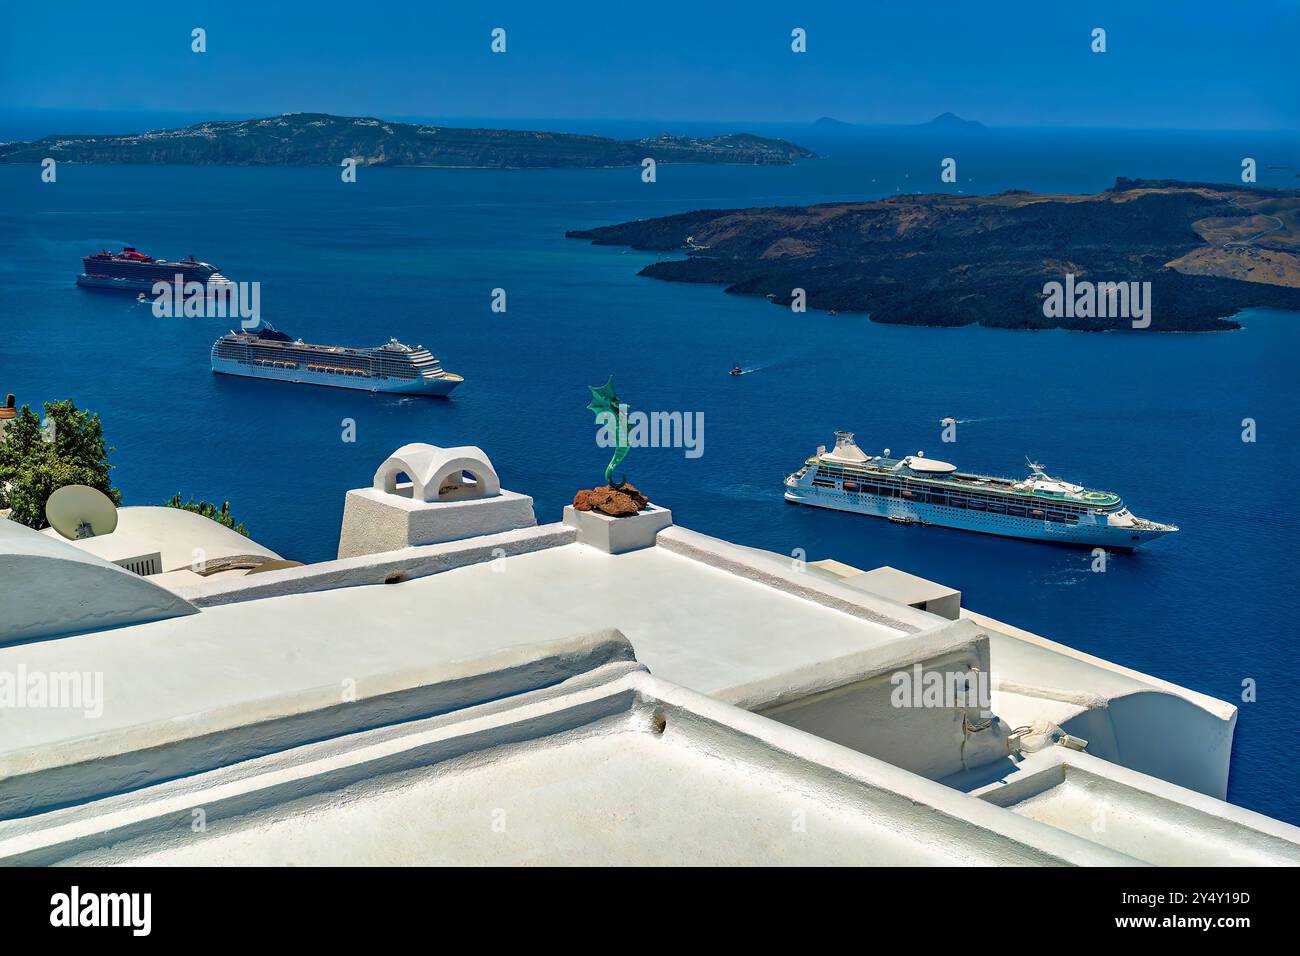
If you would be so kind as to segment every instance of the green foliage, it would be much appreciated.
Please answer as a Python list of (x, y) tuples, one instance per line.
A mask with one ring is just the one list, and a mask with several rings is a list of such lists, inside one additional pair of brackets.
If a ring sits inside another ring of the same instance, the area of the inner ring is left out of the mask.
[(177, 493), (171, 500), (167, 502), (167, 506), (197, 513), (239, 533), (247, 537), (249, 533), (242, 523), (236, 523), (230, 512), (230, 502), (225, 500), (219, 508), (209, 502), (201, 500), (196, 502), (192, 497), (187, 501), (182, 501), (181, 495)]
[(44, 403), (46, 427), (42, 428), (41, 419), (25, 404), (8, 424), (0, 447), (0, 508), (12, 508), (10, 519), (38, 530), (47, 526), (45, 504), (51, 494), (60, 487), (81, 483), (103, 492), (116, 503), (120, 503), (121, 493), (110, 485), (108, 455), (113, 449), (105, 445), (101, 422), (97, 414), (77, 409), (71, 400)]

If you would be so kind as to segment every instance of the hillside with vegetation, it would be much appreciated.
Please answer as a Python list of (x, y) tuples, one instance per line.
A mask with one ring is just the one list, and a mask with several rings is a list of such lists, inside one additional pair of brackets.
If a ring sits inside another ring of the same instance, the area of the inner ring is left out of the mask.
[(661, 163), (784, 165), (815, 154), (792, 143), (743, 133), (708, 136), (661, 135), (626, 141), (591, 135), (537, 131), (463, 128), (392, 122), (366, 117), (345, 117), (316, 113), (299, 113), (261, 119), (205, 122), (187, 127), (121, 135), (53, 135), (36, 141), (0, 143), (0, 163), (37, 163), (48, 157), (63, 162), (96, 164), (262, 165), (281, 166), (338, 165), (347, 157), (363, 165), (431, 166), (492, 168), (614, 167), (639, 165), (647, 156)]

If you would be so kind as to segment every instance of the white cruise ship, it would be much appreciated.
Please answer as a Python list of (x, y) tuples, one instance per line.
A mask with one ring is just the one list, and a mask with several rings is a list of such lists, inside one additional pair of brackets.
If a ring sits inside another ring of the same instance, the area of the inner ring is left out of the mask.
[(438, 360), (420, 345), (409, 346), (392, 339), (385, 345), (371, 348), (357, 348), (308, 344), (263, 322), (258, 330), (230, 332), (215, 341), (211, 351), (211, 369), (215, 373), (390, 393), (438, 396), (446, 396), (464, 380), (462, 376), (445, 371)]
[(868, 456), (853, 442), (853, 432), (836, 432), (836, 444), (829, 453), (823, 446), (785, 481), (787, 502), (883, 517), (898, 523), (935, 525), (1010, 537), (1130, 550), (1179, 528), (1135, 517), (1115, 493), (1090, 489), (1048, 476), (1039, 465), (1030, 462), (1031, 474), (1023, 481), (957, 472), (954, 465), (917, 454), (899, 459), (890, 458), (888, 449), (880, 456)]

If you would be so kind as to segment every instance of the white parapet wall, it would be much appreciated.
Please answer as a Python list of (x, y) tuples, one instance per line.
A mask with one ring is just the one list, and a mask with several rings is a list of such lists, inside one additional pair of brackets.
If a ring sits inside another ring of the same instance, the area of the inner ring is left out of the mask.
[[(1042, 724), (1084, 739), (1090, 754), (1223, 800), (1226, 794), (1237, 709), (1231, 704), (1077, 650), (962, 608), (960, 618), (978, 626), (987, 645), (992, 710), (1004, 729)], [(801, 573), (799, 563), (780, 555), (744, 548), (674, 526), (659, 535), (659, 545), (718, 567), (795, 592), (851, 613), (896, 616), (896, 624), (915, 631), (914, 619), (903, 622), (902, 615), (909, 611), (932, 628), (944, 618), (912, 608), (937, 600), (944, 617), (956, 610), (960, 594), (954, 589), (888, 568), (884, 574), (870, 573), (833, 561), (811, 562)], [(830, 715), (808, 713), (807, 718), (822, 721), (822, 733), (873, 754), (891, 754), (877, 736), (858, 730), (859, 744)], [(916, 769), (944, 764), (922, 753), (918, 764), (900, 756), (901, 764)], [(843, 599), (845, 592), (859, 594), (857, 601)], [(968, 758), (962, 762), (967, 769), (979, 765)]]
[(971, 792), (992, 803), (1155, 866), (1300, 866), (1300, 829), (1091, 755), (1057, 746), (1029, 755), (1013, 773)]
[[(864, 643), (852, 652), (786, 669), (759, 680), (712, 689), (713, 696), (934, 779), (1006, 759), (1009, 753), (1008, 728), (988, 707), (991, 683), (988, 635), (979, 627), (913, 608), (831, 576), (811, 574), (799, 562), (734, 544), (677, 526), (658, 533), (659, 546), (705, 565), (836, 610), (896, 629), (892, 640)], [(771, 637), (754, 633), (753, 654), (760, 654)], [(782, 639), (797, 644), (801, 635), (791, 632)]]
[[(631, 662), (613, 661), (570, 676), (559, 684), (430, 717), (314, 742), (70, 807), (0, 822), (0, 864), (281, 865), (587, 864), (800, 865), (1132, 865), (1132, 857), (651, 676)], [(204, 808), (206, 827), (191, 827), (194, 807)]]
[(572, 544), (576, 539), (576, 529), (559, 523), (510, 530), (436, 544), (409, 547), (275, 570), (236, 579), (210, 581), (173, 588), (177, 593), (199, 607), (222, 605), (266, 598), (380, 584), (396, 584), (476, 564), (499, 561), (514, 556)]
[[(605, 665), (635, 662), (634, 650), (619, 631), (608, 629), (544, 642), (485, 650), (480, 656), (437, 655), (437, 647), (428, 648), (419, 665), (402, 663), (367, 671), (350, 660), (347, 647), (320, 645), (312, 666), (290, 667), (274, 684), (252, 687), (234, 678), (205, 699), (191, 692), (183, 721), (177, 719), (181, 695), (134, 702), (131, 719), (112, 723), (115, 713), (109, 709), (98, 733), (60, 736), (48, 721), (28, 734), (22, 726), (0, 740), (0, 821), (39, 812), (54, 806), (98, 798), (204, 772), (307, 743), (495, 701), (559, 683)], [(141, 675), (106, 672), (107, 693)], [(65, 727), (85, 727), (75, 714), (59, 714)], [(81, 657), (93, 657), (96, 647), (83, 643)]]
[[(951, 620), (958, 620), (961, 609), (961, 595), (959, 591), (891, 567), (885, 566), (867, 572), (850, 574), (843, 577), (844, 582), (848, 585)], [(817, 562), (818, 566), (825, 568), (829, 566), (846, 567), (836, 562)]]
[(786, 673), (762, 683), (729, 689), (713, 696), (935, 780), (1006, 759), (1010, 755), (1009, 728), (980, 699), (980, 687), (989, 687), (989, 649), (987, 633), (967, 622), (951, 622), (883, 646)]
[(1226, 796), (1237, 708), (1229, 703), (1083, 652), (965, 609), (962, 615), (988, 632), (994, 667), (994, 707), (1008, 723), (1024, 725), (1046, 718), (1067, 732), (1088, 741), (1087, 753), (1223, 800)]

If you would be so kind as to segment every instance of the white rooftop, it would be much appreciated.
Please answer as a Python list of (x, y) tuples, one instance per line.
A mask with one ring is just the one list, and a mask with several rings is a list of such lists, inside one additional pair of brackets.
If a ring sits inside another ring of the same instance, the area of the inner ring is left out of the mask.
[[(17, 710), (7, 715), (0, 750), (0, 774), (16, 760), (26, 767), (45, 763), (60, 742), (132, 728), (156, 727), (159, 741), (214, 728), (208, 719), (230, 727), (263, 715), (274, 704), (323, 687), (336, 696), (342, 680), (364, 682), (430, 665), (618, 626), (651, 669), (709, 694), (900, 640), (907, 632), (841, 612), (656, 547), (616, 557), (576, 543), (463, 567), (401, 583), (315, 591), (208, 607), (199, 614), (0, 650), (0, 671), (19, 666), (47, 672), (92, 671), (104, 673), (105, 710), (90, 728), (79, 711)], [(645, 600), (646, 593), (673, 594), (672, 601)], [(185, 725), (172, 722), (177, 713), (189, 715)], [(245, 580), (292, 574), (274, 571)]]
[[(0, 521), (0, 607), (0, 697), (20, 686), (15, 675), (82, 675), (103, 684), (98, 706), (12, 706), (0, 722), (0, 862), (311, 863), (1131, 863), (1300, 862), (1300, 829), (1224, 804), (1236, 710), (1232, 705), (1088, 655), (960, 607), (960, 592), (887, 567), (866, 573), (831, 560), (814, 566), (672, 526), (665, 508), (635, 516), (621, 544), (564, 523), (536, 525), (526, 496), (444, 497), (433, 450), (429, 458), (431, 498), (384, 509), (401, 489), (381, 490), (376, 514), (419, 519), (409, 530), (366, 538), (360, 510), (349, 532), (360, 545), (338, 560), (225, 579), (176, 569), (167, 589), (98, 558), (89, 548)], [(130, 532), (160, 542), (169, 564), (181, 561), (180, 539), (223, 553), (256, 545), (187, 511), (123, 508)], [(988, 700), (917, 700), (896, 695), (900, 677), (987, 685)], [(192, 807), (203, 806), (212, 824), (198, 836), (187, 824)], [(1102, 833), (1086, 824), (1100, 814), (1116, 821)]]
[[(635, 664), (611, 662), (566, 682), (503, 701), (319, 743), (97, 801), (0, 824), (0, 858), (13, 863), (180, 865), (698, 864), (713, 865), (792, 864), (1125, 864), (1134, 859), (858, 754), (655, 678)], [(191, 825), (195, 806), (204, 809), (204, 828), (197, 833)]]
[[(110, 562), (116, 562), (151, 554), (160, 555), (159, 574), (155, 582), (167, 586), (182, 582), (191, 582), (199, 576), (238, 576), (246, 573), (249, 565), (280, 559), (278, 554), (237, 532), (201, 515), (184, 509), (160, 506), (132, 506), (117, 509), (118, 522), (116, 529), (108, 534), (72, 541), (64, 538), (52, 527), (40, 532)], [(232, 559), (248, 559), (234, 562), (240, 566), (232, 571), (218, 570), (232, 563)]]

